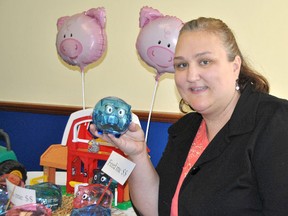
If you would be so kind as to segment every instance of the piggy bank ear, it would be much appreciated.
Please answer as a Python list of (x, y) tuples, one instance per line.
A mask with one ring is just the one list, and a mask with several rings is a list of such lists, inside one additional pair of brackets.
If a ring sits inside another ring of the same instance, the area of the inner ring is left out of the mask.
[(69, 18), (69, 16), (66, 16), (58, 18), (57, 23), (57, 30), (59, 31), (63, 25), (65, 21)]
[(91, 17), (91, 18), (95, 18), (101, 27), (102, 28), (104, 29), (105, 28), (106, 20), (106, 13), (105, 8), (101, 7), (97, 8), (93, 8), (89, 10), (84, 14)]
[(140, 11), (139, 23), (139, 27), (141, 28), (148, 24), (150, 22), (160, 17), (161, 17), (165, 16), (162, 14), (157, 10), (150, 7), (144, 6), (146, 7), (143, 7)]

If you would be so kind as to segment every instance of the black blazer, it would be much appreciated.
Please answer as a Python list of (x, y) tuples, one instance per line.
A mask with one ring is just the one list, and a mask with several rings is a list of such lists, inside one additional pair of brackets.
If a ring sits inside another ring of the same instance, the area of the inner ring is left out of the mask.
[[(180, 191), (179, 200), (179, 216), (226, 216), (250, 216), (255, 215), (288, 216), (288, 101), (265, 94), (253, 92), (251, 86), (247, 86), (240, 98), (231, 118), (210, 143), (184, 181)], [(202, 118), (199, 113), (190, 113), (183, 117), (169, 128), (169, 140), (162, 157), (157, 167), (160, 178), (159, 199), (159, 215), (170, 216), (171, 202), (185, 161), (192, 142), (196, 134)]]

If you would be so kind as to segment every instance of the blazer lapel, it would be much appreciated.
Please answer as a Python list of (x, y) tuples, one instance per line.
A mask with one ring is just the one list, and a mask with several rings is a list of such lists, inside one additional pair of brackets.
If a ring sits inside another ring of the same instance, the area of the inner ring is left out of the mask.
[(256, 112), (259, 102), (260, 95), (256, 96), (251, 94), (259, 94), (254, 92), (253, 92), (250, 85), (248, 85), (243, 92), (231, 117), (231, 118), (223, 128), (219, 132), (215, 137), (209, 144), (205, 150), (196, 163), (195, 166), (198, 166), (202, 164), (210, 161), (218, 157), (225, 149), (230, 143), (230, 137), (235, 136), (249, 132), (254, 129)]

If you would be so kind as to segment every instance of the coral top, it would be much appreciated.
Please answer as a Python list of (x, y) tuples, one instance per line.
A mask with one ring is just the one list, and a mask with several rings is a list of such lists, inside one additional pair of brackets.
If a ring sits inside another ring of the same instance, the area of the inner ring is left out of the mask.
[(178, 198), (180, 189), (183, 182), (186, 176), (190, 170), (194, 165), (209, 143), (208, 141), (206, 129), (206, 125), (204, 120), (203, 119), (199, 128), (195, 138), (192, 144), (185, 162), (175, 193), (173, 199), (172, 198), (171, 212), (170, 216), (178, 216)]

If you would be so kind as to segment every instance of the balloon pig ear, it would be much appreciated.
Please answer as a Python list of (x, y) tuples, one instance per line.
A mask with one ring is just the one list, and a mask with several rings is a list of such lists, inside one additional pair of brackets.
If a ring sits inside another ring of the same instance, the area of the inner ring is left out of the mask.
[(150, 7), (144, 6), (146, 7), (143, 7), (140, 11), (139, 23), (139, 27), (141, 28), (148, 24), (150, 22), (160, 17), (161, 17), (165, 16), (157, 10)]
[(84, 14), (91, 17), (91, 18), (95, 18), (103, 30), (105, 28), (106, 22), (106, 12), (104, 7), (101, 7), (97, 8), (93, 8), (89, 10)]
[(57, 30), (59, 31), (63, 25), (65, 21), (69, 18), (69, 16), (66, 16), (58, 18), (57, 23)]

